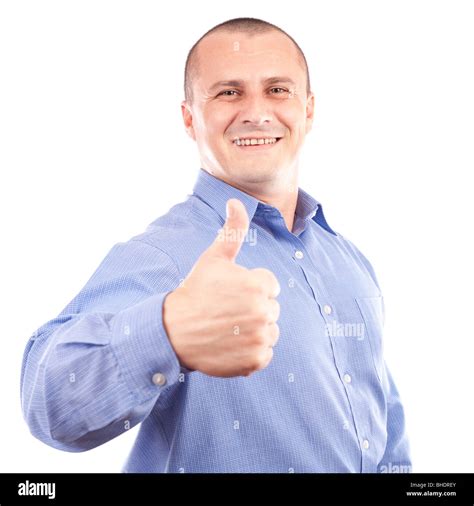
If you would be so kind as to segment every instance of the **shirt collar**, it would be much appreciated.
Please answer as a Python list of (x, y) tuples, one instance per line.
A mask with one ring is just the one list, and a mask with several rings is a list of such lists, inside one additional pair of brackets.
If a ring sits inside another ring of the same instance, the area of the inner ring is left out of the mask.
[[(204, 169), (200, 168), (192, 193), (205, 202), (219, 214), (224, 222), (226, 219), (226, 203), (231, 198), (237, 198), (244, 204), (251, 222), (256, 213), (265, 212), (279, 212), (275, 208), (236, 188), (217, 178), (209, 173)], [(303, 222), (312, 219), (321, 226), (331, 233), (337, 235), (329, 226), (324, 217), (321, 204), (309, 194), (300, 188), (298, 188), (298, 195), (295, 220)]]
[(193, 190), (193, 194), (197, 196), (215, 210), (224, 221), (226, 220), (226, 203), (231, 198), (237, 198), (243, 203), (247, 211), (250, 221), (252, 221), (256, 210), (261, 202), (252, 196), (243, 192), (219, 179), (209, 173), (204, 169), (200, 168)]

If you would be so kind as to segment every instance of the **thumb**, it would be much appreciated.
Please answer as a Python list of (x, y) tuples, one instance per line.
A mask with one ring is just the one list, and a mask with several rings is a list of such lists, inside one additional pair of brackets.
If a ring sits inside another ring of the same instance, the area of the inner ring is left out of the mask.
[(206, 252), (206, 255), (217, 258), (221, 258), (234, 262), (239, 252), (242, 244), (248, 231), (249, 225), (249, 218), (245, 207), (240, 200), (234, 198), (227, 201), (226, 210), (226, 220), (222, 229), (220, 229), (216, 238)]

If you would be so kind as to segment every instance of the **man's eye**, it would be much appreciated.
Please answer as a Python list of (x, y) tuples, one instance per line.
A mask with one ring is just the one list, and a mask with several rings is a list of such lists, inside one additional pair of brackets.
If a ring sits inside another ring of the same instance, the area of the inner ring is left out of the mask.
[(274, 94), (281, 94), (282, 92), (285, 93), (283, 92), (288, 92), (288, 90), (283, 88), (277, 87), (273, 87), (275, 88), (271, 88), (271, 91), (276, 90), (281, 90), (278, 92)]
[(222, 92), (217, 96), (222, 96), (220, 95), (227, 96), (234, 96), (230, 94), (237, 93), (236, 90), (226, 90)]

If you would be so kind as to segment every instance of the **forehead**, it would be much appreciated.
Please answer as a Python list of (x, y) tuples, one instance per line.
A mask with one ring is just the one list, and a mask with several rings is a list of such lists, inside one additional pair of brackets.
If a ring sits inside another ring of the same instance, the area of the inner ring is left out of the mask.
[(209, 35), (200, 42), (197, 53), (198, 59), (198, 65), (196, 79), (196, 83), (202, 86), (206, 86), (212, 82), (223, 79), (249, 79), (258, 75), (275, 76), (281, 75), (290, 76), (297, 82), (305, 78), (305, 72), (301, 65), (298, 52), (292, 41), (287, 36), (277, 31), (273, 30), (262, 34), (252, 35), (238, 32), (234, 33), (218, 32)]

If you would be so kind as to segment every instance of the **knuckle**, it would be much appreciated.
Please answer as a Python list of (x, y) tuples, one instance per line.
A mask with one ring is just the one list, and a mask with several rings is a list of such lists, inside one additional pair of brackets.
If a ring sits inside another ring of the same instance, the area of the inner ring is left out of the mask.
[(265, 345), (266, 343), (266, 336), (263, 328), (255, 329), (252, 335), (252, 343), (255, 347), (259, 348)]
[(251, 270), (251, 278), (254, 283), (259, 286), (262, 291), (265, 291), (270, 286), (278, 282), (274, 274), (270, 270), (263, 268), (256, 268)]
[(270, 321), (269, 315), (267, 311), (262, 311), (255, 315), (254, 319), (254, 323), (259, 331), (265, 326), (268, 325), (269, 319)]
[(273, 357), (273, 348), (266, 348), (260, 351), (249, 358), (247, 365), (244, 369), (242, 373), (244, 376), (248, 376), (254, 372), (261, 370), (268, 366), (271, 361)]
[(260, 359), (258, 356), (254, 356), (249, 362), (249, 363), (248, 367), (251, 372), (254, 372), (260, 369)]
[(271, 361), (273, 357), (273, 349), (271, 348), (267, 348), (264, 353), (261, 354), (259, 362), (260, 362), (259, 369), (263, 369), (267, 367)]
[(257, 280), (253, 278), (252, 278), (247, 281), (247, 292), (255, 296), (256, 300), (262, 296), (266, 294), (265, 293), (264, 285)]
[(278, 325), (276, 323), (272, 325), (272, 327), (273, 335), (274, 339), (278, 339), (280, 335), (280, 329)]
[(253, 306), (253, 321), (257, 324), (265, 325), (271, 318), (271, 314), (272, 312), (269, 308), (267, 303), (263, 301), (260, 301)]
[(281, 307), (280, 309), (280, 304), (274, 299), (271, 300), (272, 310), (272, 316), (274, 321), (277, 321), (280, 315)]

